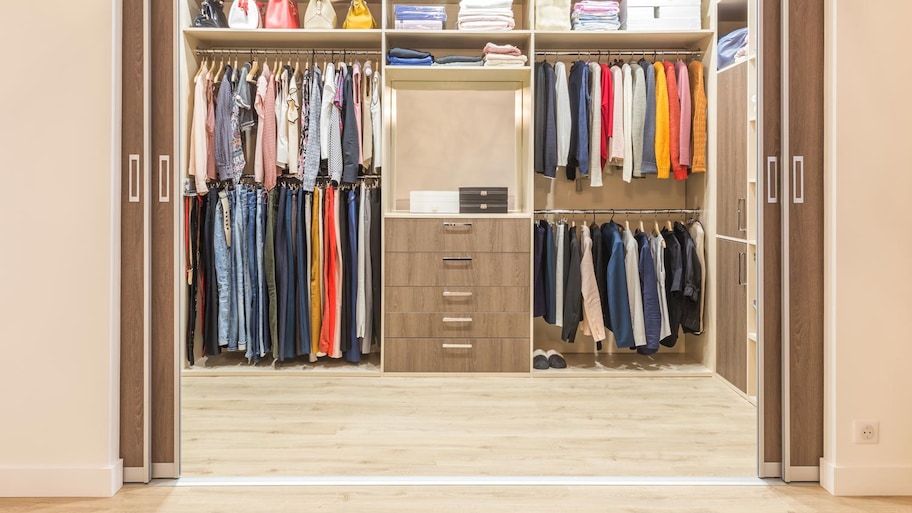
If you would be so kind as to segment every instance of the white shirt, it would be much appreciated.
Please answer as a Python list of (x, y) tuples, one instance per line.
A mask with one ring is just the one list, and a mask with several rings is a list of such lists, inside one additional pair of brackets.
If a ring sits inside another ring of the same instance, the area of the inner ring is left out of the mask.
[(631, 68), (629, 64), (625, 63), (622, 68), (623, 80), (623, 133), (625, 137), (623, 141), (625, 158), (623, 164), (623, 177), (624, 181), (629, 183), (632, 179), (634, 163), (633, 154), (632, 120), (633, 112), (633, 99), (632, 76)]
[(277, 136), (276, 147), (276, 164), (279, 168), (283, 169), (288, 166), (288, 140), (289, 136), (288, 131), (288, 88), (286, 84), (287, 71), (282, 70), (277, 79), (276, 83), (277, 93), (275, 101), (275, 108)]
[(329, 159), (330, 139), (330, 123), (333, 106), (333, 102), (336, 92), (335, 81), (335, 65), (331, 62), (327, 62), (323, 79), (323, 90), (321, 100), (320, 135), (321, 159)]
[(600, 140), (601, 142), (601, 67), (599, 63), (589, 62), (590, 74), (590, 110), (589, 114), (590, 122), (590, 134), (589, 138), (590, 154), (590, 161), (589, 170), (591, 187), (599, 187), (603, 186), (602, 174)]
[(666, 276), (664, 260), (665, 242), (661, 234), (650, 237), (650, 244), (654, 259), (657, 279), (657, 286), (659, 297), (659, 301), (661, 317), (660, 341), (671, 335), (671, 330), (668, 309), (666, 286), (665, 287)]
[(371, 80), (372, 81), (371, 104), (370, 108), (371, 114), (373, 143), (372, 141), (373, 155), (373, 168), (378, 169), (382, 167), (382, 152), (383, 148), (382, 141), (382, 122), (381, 99), (382, 86), (383, 86), (379, 69), (373, 72)]
[(207, 173), (207, 142), (206, 123), (207, 113), (206, 86), (208, 69), (203, 62), (200, 72), (195, 81), (194, 92), (194, 103), (192, 115), (191, 133), (189, 153), (189, 166), (188, 173), (195, 176), (196, 191), (200, 196), (209, 193), (206, 183)]
[(565, 64), (559, 61), (555, 64), (556, 84), (556, 118), (557, 140), (557, 166), (566, 166), (567, 164), (570, 146), (570, 138), (572, 126), (571, 112), (567, 77)]
[(556, 246), (555, 287), (555, 303), (556, 307), (555, 326), (563, 327), (564, 290), (563, 269), (565, 256), (564, 241), (566, 225), (560, 222), (557, 226), (555, 241)]
[(611, 67), (613, 91), (614, 95), (613, 108), (613, 127), (612, 136), (609, 143), (609, 164), (616, 166), (622, 166), (625, 156), (624, 150), (625, 146), (624, 144), (625, 138), (623, 122), (624, 102), (624, 91), (623, 74), (621, 68), (617, 66)]
[(298, 101), (299, 92), (297, 86), (296, 77), (292, 75), (286, 97), (287, 154), (289, 174), (299, 175), (299, 168), (298, 164), (299, 156), (301, 131), (300, 122), (300, 107)]
[(628, 295), (633, 331), (634, 340), (637, 347), (646, 345), (645, 322), (641, 287), (639, 278), (638, 261), (638, 246), (631, 230), (623, 230), (623, 237), (625, 248), (625, 263), (626, 279), (628, 290)]

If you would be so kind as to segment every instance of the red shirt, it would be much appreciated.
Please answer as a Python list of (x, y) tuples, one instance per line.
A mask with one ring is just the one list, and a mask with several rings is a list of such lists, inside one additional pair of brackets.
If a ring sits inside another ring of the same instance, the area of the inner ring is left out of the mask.
[(670, 123), (670, 136), (669, 140), (672, 170), (676, 180), (683, 180), (687, 178), (687, 174), (686, 167), (681, 165), (680, 156), (681, 108), (676, 77), (676, 69), (674, 63), (665, 60), (664, 65), (666, 73), (666, 78), (667, 92), (669, 101)]
[(610, 68), (607, 64), (601, 64), (601, 99), (592, 99), (592, 101), (601, 101), (601, 135), (600, 148), (601, 164), (603, 169), (608, 160), (608, 143), (613, 131), (613, 86)]

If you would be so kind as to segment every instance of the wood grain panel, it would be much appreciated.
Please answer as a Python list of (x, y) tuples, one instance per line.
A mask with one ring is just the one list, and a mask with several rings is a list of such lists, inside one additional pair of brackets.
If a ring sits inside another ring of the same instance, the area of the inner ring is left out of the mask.
[(457, 314), (447, 313), (386, 313), (386, 337), (449, 338), (482, 337), (489, 338), (528, 337), (530, 333), (530, 319), (528, 313), (501, 313), (474, 312)]
[[(385, 370), (389, 372), (528, 372), (530, 368), (530, 345), (528, 339), (457, 339), (451, 340), (387, 338), (384, 346)], [(444, 347), (445, 344), (456, 345), (466, 345), (472, 347)]]
[[(385, 286), (530, 286), (530, 253), (415, 253), (387, 253), (385, 267)], [(444, 258), (472, 258), (468, 261), (445, 261)]]
[[(823, 99), (824, 69), (824, 0), (790, 0), (788, 37), (789, 45), (789, 145), (791, 156), (804, 156), (804, 203), (795, 203), (789, 198), (789, 240), (789, 336), (790, 454), (792, 466), (818, 466), (823, 452), (823, 310), (820, 306), (824, 303), (823, 244), (824, 200), (823, 196), (824, 160), (824, 108)], [(792, 180), (791, 157), (787, 163), (789, 184)]]
[[(782, 304), (781, 183), (782, 171), (781, 148), (781, 36), (781, 0), (764, 0), (761, 4), (761, 47), (762, 71), (761, 84), (763, 108), (762, 116), (763, 130), (762, 167), (758, 175), (763, 187), (760, 198), (762, 220), (759, 249), (762, 253), (763, 293), (761, 300), (762, 346), (763, 361), (759, 364), (762, 373), (763, 457), (765, 462), (782, 462)], [(775, 169), (768, 171), (765, 166), (768, 156), (777, 157), (779, 164)], [(766, 200), (770, 195), (780, 201), (772, 204)]]
[(481, 252), (530, 252), (532, 227), (530, 219), (504, 219), (455, 218), (451, 219), (386, 219), (385, 250), (391, 252), (468, 251)]
[[(120, 366), (121, 370), (120, 389), (120, 454), (125, 467), (145, 467), (145, 420), (144, 373), (146, 367), (144, 341), (145, 290), (144, 241), (145, 204), (144, 171), (145, 160), (144, 147), (145, 128), (144, 95), (144, 11), (143, 0), (128, 0), (123, 3), (122, 99), (122, 175), (121, 218), (121, 324), (120, 328), (121, 346)], [(131, 155), (139, 155), (139, 170), (131, 169)], [(136, 195), (138, 190), (138, 201), (130, 202), (131, 192)]]
[[(172, 193), (177, 178), (174, 155), (174, 80), (175, 66), (173, 56), (174, 2), (166, 0), (151, 2), (151, 83), (152, 99), (151, 122), (152, 173), (151, 230), (151, 411), (151, 457), (153, 463), (175, 463), (176, 422), (175, 401), (175, 346), (174, 308), (175, 304), (174, 233), (174, 214), (181, 200)], [(162, 161), (161, 157), (168, 157), (168, 161)]]
[(386, 287), (384, 305), (387, 312), (524, 312), (528, 315), (530, 287)]
[[(742, 391), (747, 392), (747, 352), (746, 309), (747, 305), (746, 286), (739, 284), (739, 273), (746, 272), (739, 267), (746, 254), (747, 248), (745, 244), (719, 239), (717, 239), (717, 278), (716, 283), (718, 299), (717, 304), (717, 332), (716, 367), (719, 374)], [(745, 279), (741, 273), (741, 282)]]
[(726, 69), (718, 74), (718, 148), (717, 152), (718, 184), (718, 234), (744, 239), (747, 233), (738, 228), (746, 227), (747, 156), (747, 62)]

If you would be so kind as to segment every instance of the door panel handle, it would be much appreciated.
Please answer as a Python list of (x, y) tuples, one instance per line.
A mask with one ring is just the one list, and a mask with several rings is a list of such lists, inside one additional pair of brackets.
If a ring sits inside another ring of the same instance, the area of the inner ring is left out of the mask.
[(739, 198), (737, 204), (738, 204), (737, 211), (737, 228), (739, 232), (743, 232), (747, 230), (742, 221), (746, 214), (746, 198)]
[(448, 228), (469, 228), (473, 226), (473, 223), (469, 222), (443, 222), (443, 227)]
[(778, 157), (772, 156), (767, 156), (767, 202), (771, 204), (778, 203), (779, 179), (779, 174)]
[(128, 187), (128, 201), (132, 203), (139, 203), (140, 201), (141, 186), (140, 155), (138, 154), (129, 154)]
[(738, 252), (738, 285), (743, 286), (747, 284), (745, 276), (746, 274), (745, 266), (746, 260), (746, 252)]
[(445, 262), (470, 262), (474, 259), (471, 257), (444, 257), (441, 259)]
[(443, 293), (443, 297), (470, 297), (474, 294), (471, 292), (458, 292), (444, 291)]
[(443, 317), (441, 322), (448, 323), (470, 323), (474, 320), (470, 317)]
[[(792, 195), (793, 203), (797, 204), (804, 203), (804, 156), (794, 156), (792, 162)], [(800, 193), (799, 190), (799, 173), (800, 175)]]
[(171, 188), (171, 159), (169, 155), (159, 155), (159, 202), (164, 203), (170, 202)]
[(470, 349), (474, 346), (471, 344), (460, 344), (448, 343), (444, 343), (440, 346), (445, 349)]

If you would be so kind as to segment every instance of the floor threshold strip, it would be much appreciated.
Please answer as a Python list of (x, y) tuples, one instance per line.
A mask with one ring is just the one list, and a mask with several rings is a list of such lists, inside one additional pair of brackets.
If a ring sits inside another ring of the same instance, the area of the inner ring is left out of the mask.
[(188, 477), (171, 480), (155, 480), (152, 484), (156, 486), (185, 487), (250, 486), (777, 486), (785, 483), (777, 479), (764, 479), (753, 477), (635, 477), (613, 476), (300, 476), (242, 477)]

